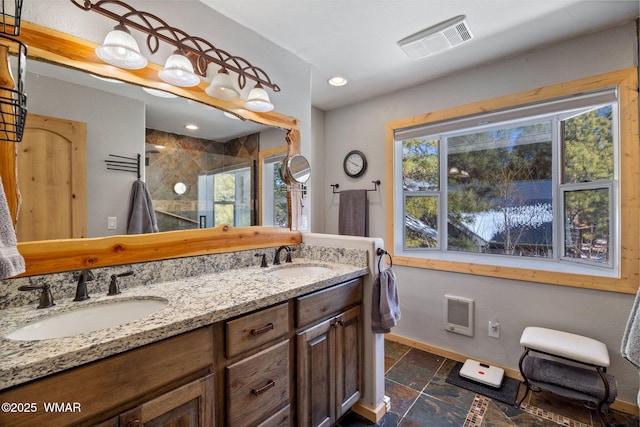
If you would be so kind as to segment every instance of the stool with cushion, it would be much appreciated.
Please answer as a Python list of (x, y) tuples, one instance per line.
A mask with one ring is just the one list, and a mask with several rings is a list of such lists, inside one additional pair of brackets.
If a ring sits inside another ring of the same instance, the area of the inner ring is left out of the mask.
[[(524, 395), (517, 401), (516, 406), (520, 406), (531, 390), (543, 389), (562, 396), (584, 402), (587, 407), (595, 411), (600, 422), (605, 425), (601, 415), (615, 399), (617, 392), (615, 378), (605, 372), (610, 363), (607, 347), (602, 342), (583, 336), (556, 330), (538, 327), (526, 327), (523, 332), (520, 343), (524, 348), (519, 365), (526, 389)], [(546, 356), (542, 357), (532, 355), (531, 352)]]

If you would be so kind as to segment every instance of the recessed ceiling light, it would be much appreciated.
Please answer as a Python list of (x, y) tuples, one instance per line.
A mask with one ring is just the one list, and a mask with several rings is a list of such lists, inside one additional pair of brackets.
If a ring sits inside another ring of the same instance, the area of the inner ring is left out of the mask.
[(341, 76), (337, 76), (330, 78), (328, 81), (329, 84), (336, 87), (343, 86), (347, 84), (347, 79)]
[(185, 127), (186, 129), (193, 130), (197, 130), (198, 128), (198, 126), (194, 124), (186, 124)]

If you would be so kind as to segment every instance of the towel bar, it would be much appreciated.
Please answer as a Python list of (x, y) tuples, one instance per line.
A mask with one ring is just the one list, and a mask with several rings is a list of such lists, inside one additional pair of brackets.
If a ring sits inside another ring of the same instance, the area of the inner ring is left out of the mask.
[[(366, 189), (367, 192), (373, 191), (377, 191), (378, 190), (378, 186), (382, 183), (381, 182), (380, 180), (375, 180), (371, 182), (374, 184), (374, 188), (372, 189)], [(334, 194), (338, 194), (341, 192), (335, 190), (339, 188), (339, 184), (332, 184), (330, 185), (332, 188), (332, 193)]]
[(115, 158), (124, 159), (126, 160), (117, 160), (109, 159), (105, 160), (106, 165), (108, 170), (129, 172), (133, 172), (137, 174), (137, 178), (140, 179), (141, 177), (140, 165), (141, 161), (141, 155), (138, 153), (136, 158), (121, 156), (117, 155), (109, 154), (109, 156)]

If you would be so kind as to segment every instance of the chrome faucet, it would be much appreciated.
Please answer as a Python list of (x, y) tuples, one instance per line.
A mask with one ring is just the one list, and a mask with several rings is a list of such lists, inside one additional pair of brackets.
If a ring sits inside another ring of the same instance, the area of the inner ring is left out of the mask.
[(88, 281), (92, 281), (95, 277), (91, 270), (85, 269), (80, 271), (76, 292), (76, 295), (73, 301), (81, 301), (91, 298), (88, 294), (86, 283)]
[(286, 250), (287, 252), (286, 262), (292, 262), (291, 257), (291, 248), (288, 246), (284, 246), (284, 245), (279, 247), (276, 251), (274, 260), (273, 265), (279, 265), (281, 264), (280, 259), (280, 253), (282, 250)]

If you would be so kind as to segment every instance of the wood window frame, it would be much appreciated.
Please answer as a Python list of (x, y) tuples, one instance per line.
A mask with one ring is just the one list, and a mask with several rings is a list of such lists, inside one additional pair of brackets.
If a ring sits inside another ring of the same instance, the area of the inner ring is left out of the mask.
[[(396, 265), (508, 279), (634, 294), (638, 289), (640, 274), (640, 144), (638, 116), (638, 67), (625, 69), (531, 90), (388, 122), (386, 126), (386, 159), (393, 159), (386, 166), (386, 180), (393, 184), (386, 187), (387, 242)], [(395, 130), (416, 126), (533, 103), (614, 86), (618, 88), (619, 116), (620, 171), (619, 175), (620, 197), (618, 208), (620, 220), (620, 260), (618, 277), (608, 277), (492, 265), (395, 255), (393, 249), (399, 236), (395, 236), (395, 204), (401, 201), (394, 195), (395, 137)]]

